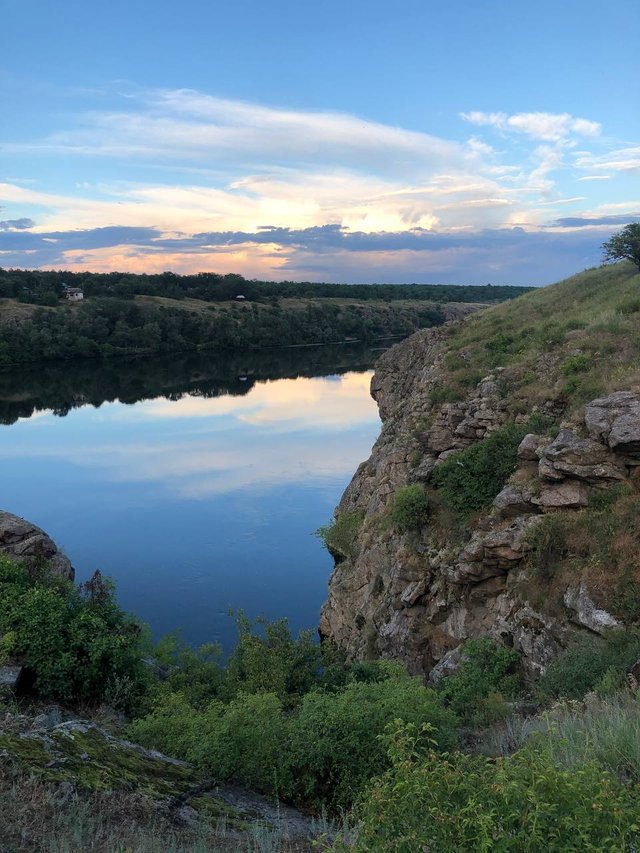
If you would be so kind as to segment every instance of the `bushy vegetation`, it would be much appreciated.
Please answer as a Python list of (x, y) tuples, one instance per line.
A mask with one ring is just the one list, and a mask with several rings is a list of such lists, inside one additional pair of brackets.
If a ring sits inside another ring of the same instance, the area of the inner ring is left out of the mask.
[(338, 561), (344, 558), (354, 558), (357, 553), (357, 538), (364, 519), (363, 513), (344, 511), (338, 513), (329, 525), (321, 526), (316, 532), (317, 536), (321, 539), (325, 546)]
[(142, 633), (140, 625), (123, 612), (115, 602), (112, 587), (96, 574), (92, 580), (79, 588), (66, 581), (48, 577), (45, 570), (36, 574), (4, 557), (0, 557), (0, 635), (4, 654), (21, 661), (34, 679), (33, 690), (39, 698), (94, 703), (105, 700), (130, 711), (145, 690), (146, 672), (142, 662)]
[[(424, 687), (419, 679), (408, 676), (400, 665), (383, 662), (347, 665), (329, 648), (314, 644), (309, 633), (292, 640), (285, 623), (255, 625), (240, 617), (240, 640), (225, 668), (213, 662), (209, 651), (198, 667), (196, 655), (187, 661), (187, 675), (179, 665), (156, 690), (150, 712), (130, 725), (130, 736), (138, 742), (189, 760), (217, 778), (247, 784), (302, 805), (335, 810), (347, 807), (373, 776), (387, 768), (386, 750), (380, 739), (387, 724), (398, 718), (420, 725), (428, 723), (436, 727), (439, 748), (450, 748), (456, 742), (456, 719), (437, 693)], [(184, 653), (178, 647), (176, 661)]]
[(427, 492), (421, 484), (414, 484), (401, 487), (396, 491), (391, 501), (389, 509), (389, 517), (391, 522), (400, 533), (420, 530), (425, 524), (430, 514), (431, 504)]
[(569, 650), (550, 665), (539, 681), (538, 688), (543, 696), (555, 698), (580, 698), (590, 691), (612, 692), (623, 685), (627, 674), (635, 662), (640, 659), (640, 631), (629, 629), (613, 631), (605, 638), (593, 637), (586, 637), (576, 646)]
[[(344, 848), (356, 851), (474, 850), (541, 851), (632, 849), (640, 840), (640, 824), (631, 817), (640, 809), (640, 730), (637, 698), (625, 687), (625, 674), (640, 655), (640, 633), (630, 630), (583, 642), (551, 665), (539, 685), (543, 698), (571, 697), (519, 726), (519, 737), (502, 740), (508, 748), (494, 751), (491, 759), (459, 750), (461, 734), (488, 726), (497, 733), (518, 719), (507, 702), (521, 691), (518, 654), (487, 639), (466, 642), (458, 669), (433, 690), (392, 662), (349, 663), (330, 646), (317, 644), (309, 631), (293, 639), (285, 621), (270, 623), (238, 615), (238, 643), (225, 663), (216, 645), (193, 650), (174, 637), (166, 638), (153, 649), (155, 679), (140, 672), (143, 647), (139, 628), (114, 605), (112, 589), (99, 577), (76, 590), (66, 582), (36, 576), (4, 559), (0, 563), (0, 634), (7, 654), (20, 657), (34, 672), (36, 694), (72, 703), (112, 700), (114, 683), (128, 683), (127, 706), (138, 714), (127, 727), (130, 739), (191, 762), (200, 778), (244, 784), (316, 812), (341, 813), (355, 804), (355, 825)], [(142, 846), (154, 833), (152, 812), (145, 826), (116, 833), (107, 801), (103, 824), (73, 824), (83, 840), (92, 825), (105, 838), (134, 838)], [(51, 810), (35, 804), (62, 839), (72, 825), (53, 818)], [(218, 829), (202, 826), (203, 850), (217, 835)], [(4, 796), (8, 814), (21, 814), (14, 798)], [(170, 840), (179, 849), (185, 838), (177, 835)]]
[(525, 434), (530, 430), (529, 426), (516, 425), (511, 423), (504, 426), (486, 438), (453, 455), (435, 468), (431, 479), (444, 503), (453, 510), (459, 518), (463, 518), (476, 511), (488, 506), (503, 487), (507, 479), (517, 467), (517, 449)]
[(473, 724), (493, 722), (494, 718), (499, 718), (506, 713), (505, 699), (513, 698), (521, 686), (521, 675), (519, 669), (520, 657), (517, 652), (487, 638), (465, 642), (462, 651), (462, 658), (457, 670), (443, 681), (441, 695), (460, 720)]
[(15, 322), (0, 325), (0, 366), (41, 360), (183, 351), (193, 349), (243, 350), (303, 344), (323, 344), (350, 339), (366, 341), (393, 336), (405, 336), (418, 329), (443, 323), (444, 316), (438, 307), (427, 303), (405, 304), (372, 303), (362, 306), (330, 302), (305, 302), (288, 310), (269, 304), (177, 306), (145, 301), (99, 296), (74, 306), (63, 306), (57, 309), (39, 308)]
[(434, 751), (424, 755), (419, 731), (410, 725), (389, 730), (389, 755), (392, 766), (366, 793), (356, 810), (360, 820), (355, 845), (347, 848), (362, 853), (412, 853), (419, 850), (450, 851), (519, 851), (568, 853), (572, 851), (633, 850), (640, 841), (640, 824), (634, 818), (640, 807), (640, 798), (637, 789), (624, 785), (593, 761), (583, 761), (568, 770), (555, 763), (548, 753), (526, 748), (512, 756), (495, 760), (471, 756), (458, 752), (443, 756)]

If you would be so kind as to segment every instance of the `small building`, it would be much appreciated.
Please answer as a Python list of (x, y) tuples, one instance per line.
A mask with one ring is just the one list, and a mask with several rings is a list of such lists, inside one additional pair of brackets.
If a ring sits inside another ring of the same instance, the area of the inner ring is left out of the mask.
[(84, 296), (83, 290), (81, 288), (77, 288), (66, 286), (64, 288), (64, 295), (67, 300), (71, 302), (78, 302), (83, 300)]
[(246, 301), (246, 297), (244, 295), (240, 294), (239, 294), (235, 296), (235, 300), (238, 301)]

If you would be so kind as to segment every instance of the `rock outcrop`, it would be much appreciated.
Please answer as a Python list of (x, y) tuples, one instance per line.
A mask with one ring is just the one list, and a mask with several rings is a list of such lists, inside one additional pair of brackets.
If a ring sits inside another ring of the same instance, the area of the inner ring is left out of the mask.
[(34, 569), (45, 567), (48, 573), (70, 580), (74, 579), (75, 572), (70, 560), (60, 551), (54, 541), (40, 528), (22, 518), (8, 512), (0, 511), (0, 553), (5, 555)]
[[(539, 674), (582, 631), (601, 633), (623, 623), (597, 604), (582, 578), (566, 588), (552, 608), (543, 586), (527, 583), (526, 558), (531, 532), (549, 513), (579, 511), (588, 505), (592, 492), (633, 481), (640, 462), (640, 394), (623, 390), (587, 404), (583, 416), (565, 424), (555, 436), (527, 434), (518, 448), (518, 467), (484, 516), (474, 519), (470, 530), (447, 535), (429, 528), (401, 535), (388, 521), (387, 507), (397, 490), (408, 483), (429, 484), (435, 468), (453, 454), (486, 437), (511, 420), (508, 392), (499, 369), (482, 379), (462, 401), (440, 403), (446, 353), (447, 327), (419, 332), (382, 355), (371, 383), (371, 392), (378, 405), (384, 426), (368, 461), (360, 465), (336, 512), (365, 516), (351, 555), (337, 564), (330, 581), (328, 599), (322, 611), (320, 631), (353, 658), (388, 657), (402, 661), (410, 671), (438, 678), (455, 666), (463, 640), (489, 635), (519, 650), (530, 675)], [(562, 401), (550, 399), (533, 409), (555, 422), (563, 416)], [(532, 412), (515, 416), (516, 423), (526, 423)]]

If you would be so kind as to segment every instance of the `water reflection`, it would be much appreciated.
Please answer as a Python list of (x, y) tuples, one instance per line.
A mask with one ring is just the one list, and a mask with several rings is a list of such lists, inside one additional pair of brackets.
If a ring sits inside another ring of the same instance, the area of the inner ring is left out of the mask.
[(369, 396), (370, 369), (378, 352), (352, 346), (251, 355), (250, 360), (195, 357), (157, 361), (86, 363), (0, 375), (0, 411), (7, 426), (0, 430), (1, 505), (42, 525), (63, 546), (77, 567), (81, 579), (98, 567), (115, 578), (122, 603), (151, 623), (157, 635), (180, 627), (191, 642), (220, 639), (229, 645), (234, 631), (226, 609), (241, 607), (252, 615), (288, 616), (294, 628), (314, 626), (332, 563), (311, 533), (327, 519), (357, 464), (366, 456), (379, 428), (376, 408)]

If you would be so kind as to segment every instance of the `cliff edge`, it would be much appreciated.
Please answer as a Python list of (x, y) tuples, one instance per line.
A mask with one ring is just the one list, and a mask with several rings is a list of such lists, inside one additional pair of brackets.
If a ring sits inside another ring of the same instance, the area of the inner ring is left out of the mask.
[(393, 658), (435, 682), (457, 663), (463, 641), (488, 635), (520, 651), (526, 670), (534, 677), (584, 632), (599, 634), (640, 621), (640, 278), (625, 264), (594, 270), (443, 327), (420, 331), (382, 355), (370, 386), (384, 426), (368, 460), (359, 467), (339, 505), (326, 540), (336, 560), (319, 631), (354, 659)]

